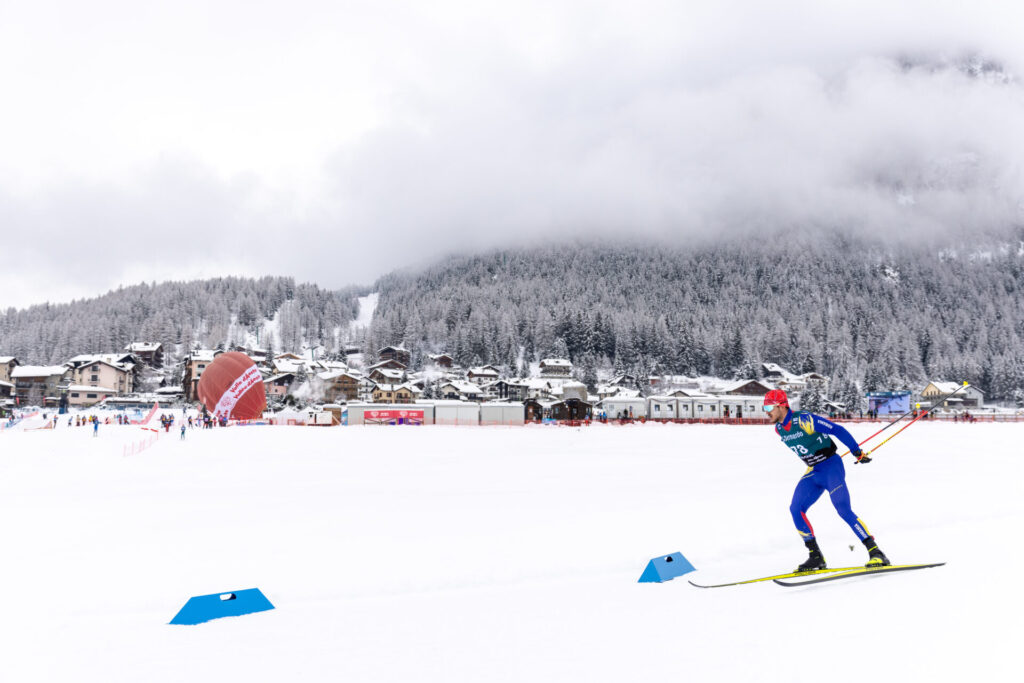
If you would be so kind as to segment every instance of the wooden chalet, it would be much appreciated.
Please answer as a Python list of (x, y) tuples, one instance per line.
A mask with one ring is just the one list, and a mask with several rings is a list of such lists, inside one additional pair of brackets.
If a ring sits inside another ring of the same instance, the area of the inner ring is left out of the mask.
[(486, 365), (477, 367), (470, 368), (467, 372), (466, 378), (470, 381), (478, 384), (497, 380), (500, 376), (500, 370), (496, 367), (492, 365)]
[(134, 342), (126, 346), (124, 350), (139, 359), (139, 361), (153, 368), (162, 368), (164, 361), (164, 353), (162, 344), (158, 342)]
[(367, 374), (369, 379), (379, 384), (401, 384), (407, 379), (407, 375), (403, 370), (399, 370), (386, 368), (377, 368)]
[(593, 407), (589, 402), (576, 398), (569, 398), (564, 400), (553, 403), (550, 408), (550, 415), (553, 419), (560, 420), (587, 420), (592, 419)]
[(771, 391), (771, 387), (760, 381), (752, 379), (740, 380), (724, 386), (718, 391), (713, 393), (728, 395), (749, 396), (763, 396)]
[(482, 389), (478, 385), (465, 381), (447, 381), (439, 384), (437, 388), (438, 398), (449, 400), (478, 401), (483, 397), (484, 393)]
[(0, 357), (0, 381), (11, 382), (11, 374), (16, 367), (20, 364), (15, 357)]
[(414, 387), (408, 384), (379, 384), (373, 389), (372, 396), (372, 402), (377, 403), (402, 404), (409, 404), (413, 403), (421, 392)]
[(446, 369), (450, 369), (454, 366), (454, 361), (453, 357), (445, 353), (439, 354), (429, 354), (428, 357), (431, 362), (437, 366)]
[(920, 393), (921, 398), (933, 405), (948, 395), (953, 394), (942, 403), (943, 407), (981, 408), (984, 404), (984, 391), (972, 385), (965, 386), (956, 382), (932, 381)]
[(549, 358), (540, 360), (539, 368), (541, 377), (546, 378), (569, 378), (572, 374), (573, 365), (568, 359)]
[(36, 405), (41, 406), (56, 405), (60, 394), (70, 382), (72, 371), (67, 365), (53, 366), (34, 366), (20, 365), (12, 371), (12, 380), (15, 386), (15, 396), (21, 405)]
[(378, 351), (378, 358), (382, 361), (394, 359), (408, 367), (411, 361), (411, 353), (406, 349), (400, 346), (385, 346)]
[(482, 387), (489, 398), (505, 401), (515, 401), (520, 402), (528, 398), (529, 392), (529, 388), (527, 384), (511, 380), (501, 379), (487, 384)]
[(291, 372), (273, 375), (264, 379), (265, 392), (267, 397), (283, 397), (287, 395), (291, 386), (296, 381), (296, 374)]
[(325, 400), (334, 403), (355, 401), (359, 400), (360, 376), (347, 371), (332, 371), (318, 374), (318, 377), (325, 382)]
[(407, 365), (393, 358), (388, 358), (366, 368), (368, 373), (376, 369), (384, 369), (401, 370), (403, 371), (408, 369)]

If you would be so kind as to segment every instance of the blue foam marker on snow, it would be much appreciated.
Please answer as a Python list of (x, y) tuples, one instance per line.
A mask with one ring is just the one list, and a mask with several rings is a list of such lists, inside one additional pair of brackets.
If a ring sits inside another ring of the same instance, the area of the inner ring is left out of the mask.
[(650, 560), (638, 582), (663, 582), (696, 570), (693, 566), (679, 551), (666, 556), (657, 557)]
[(200, 596), (191, 597), (170, 623), (180, 625), (193, 625), (224, 617), (237, 616), (274, 609), (274, 607), (258, 588)]

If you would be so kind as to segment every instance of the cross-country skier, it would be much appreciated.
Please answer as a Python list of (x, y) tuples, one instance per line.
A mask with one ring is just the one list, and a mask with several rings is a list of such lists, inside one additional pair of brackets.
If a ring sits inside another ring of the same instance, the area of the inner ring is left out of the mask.
[(867, 567), (887, 566), (891, 563), (878, 547), (872, 535), (851, 508), (850, 498), (845, 479), (845, 470), (841, 457), (836, 456), (837, 448), (831, 437), (836, 437), (851, 451), (856, 463), (869, 463), (870, 459), (862, 450), (850, 433), (843, 427), (815, 414), (803, 411), (792, 412), (785, 391), (775, 389), (766, 394), (763, 407), (783, 443), (810, 467), (797, 484), (790, 508), (795, 525), (809, 552), (809, 558), (797, 568), (797, 572), (825, 569), (826, 563), (806, 515), (807, 511), (827, 489), (833, 505), (840, 516), (851, 528), (870, 553)]

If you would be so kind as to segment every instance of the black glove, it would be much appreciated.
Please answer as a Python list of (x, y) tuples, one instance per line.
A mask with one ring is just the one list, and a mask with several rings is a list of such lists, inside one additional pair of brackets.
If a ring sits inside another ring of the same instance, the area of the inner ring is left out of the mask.
[(862, 463), (866, 464), (871, 462), (871, 459), (868, 454), (861, 450), (850, 453), (855, 457), (855, 464)]

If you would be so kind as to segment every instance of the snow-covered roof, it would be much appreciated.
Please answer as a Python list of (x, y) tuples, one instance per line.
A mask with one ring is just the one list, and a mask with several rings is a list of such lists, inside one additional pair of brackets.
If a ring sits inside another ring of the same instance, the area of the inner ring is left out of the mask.
[(99, 362), (105, 363), (112, 366), (131, 368), (134, 364), (129, 353), (121, 353), (117, 354), (83, 354), (73, 357), (67, 363), (79, 366)]
[(378, 384), (374, 389), (387, 392), (394, 392), (404, 388), (415, 394), (422, 394), (423, 391), (410, 383), (403, 383), (399, 384)]
[(278, 372), (290, 372), (297, 373), (303, 371), (310, 374), (325, 369), (318, 361), (313, 361), (306, 359), (289, 360), (278, 357), (272, 361), (270, 365)]
[(99, 393), (116, 394), (117, 390), (105, 387), (82, 385), (70, 385), (68, 388), (69, 391), (84, 392)]
[(569, 360), (560, 358), (549, 358), (547, 359), (542, 359), (540, 362), (541, 365), (551, 367), (572, 367), (572, 364)]
[(8, 382), (0, 380), (0, 386), (12, 387), (13, 389), (14, 385)]
[(388, 366), (392, 366), (396, 364), (402, 366), (402, 368), (407, 368), (406, 364), (402, 363), (402, 362), (392, 358), (391, 359), (383, 360), (378, 362), (371, 365), (366, 368), (368, 370), (372, 370), (381, 367)]
[(508, 378), (510, 379), (500, 378), (502, 379), (492, 380), (482, 385), (485, 386), (495, 386), (503, 383), (509, 386), (526, 387), (526, 380), (519, 378)]
[(440, 385), (441, 388), (448, 386), (452, 386), (461, 394), (477, 394), (482, 393), (482, 388), (472, 382), (455, 380), (446, 382)]
[(316, 376), (320, 379), (327, 381), (333, 380), (346, 375), (356, 380), (360, 380), (360, 375), (346, 370), (343, 369), (339, 370), (332, 370), (316, 374)]
[(69, 361), (80, 368), (88, 365), (99, 364), (103, 364), (123, 372), (127, 372), (133, 369), (136, 365), (130, 362), (119, 362), (116, 360), (124, 356), (105, 354), (103, 355), (92, 355), (78, 356)]
[(377, 368), (370, 374), (376, 373), (380, 373), (384, 377), (388, 379), (401, 380), (405, 373), (400, 370), (385, 368)]
[[(639, 390), (620, 387), (611, 387), (617, 390), (607, 398), (639, 398), (640, 394)], [(603, 391), (598, 393), (604, 393)]]
[(180, 386), (166, 386), (155, 389), (153, 393), (160, 395), (171, 395), (176, 394), (183, 393), (183, 388)]
[(768, 391), (769, 387), (759, 380), (753, 379), (742, 379), (722, 385), (716, 389), (715, 393), (730, 393), (739, 389), (751, 383), (758, 383)]
[(194, 351), (189, 356), (190, 360), (195, 361), (200, 361), (213, 362), (215, 355), (215, 351), (203, 349)]
[(15, 360), (15, 357), (0, 356), (0, 364), (7, 364)]
[(497, 376), (499, 373), (498, 369), (489, 365), (484, 366), (470, 367), (466, 374), (483, 375), (492, 375)]
[(933, 381), (929, 383), (932, 385), (942, 393), (949, 394), (960, 389), (969, 388), (982, 393), (985, 393), (976, 387), (969, 385), (966, 387), (961, 383), (953, 381)]
[(284, 379), (288, 377), (294, 377), (294, 373), (281, 373), (277, 374), (267, 377), (262, 380), (265, 384), (273, 382)]
[(163, 346), (158, 342), (137, 342), (135, 343), (131, 343), (125, 347), (124, 351), (137, 352), (148, 352), (155, 351)]
[(11, 373), (11, 378), (44, 377), (50, 377), (58, 375), (64, 375), (69, 369), (66, 365), (52, 366), (42, 366), (22, 365), (14, 369)]
[(638, 396), (634, 397), (628, 397), (620, 395), (607, 397), (601, 400), (600, 403), (605, 404), (628, 404), (633, 405), (646, 403), (646, 399), (642, 398)]
[(536, 398), (532, 398), (527, 400), (528, 402), (535, 403), (543, 407), (548, 408), (553, 406), (559, 402), (558, 400)]

